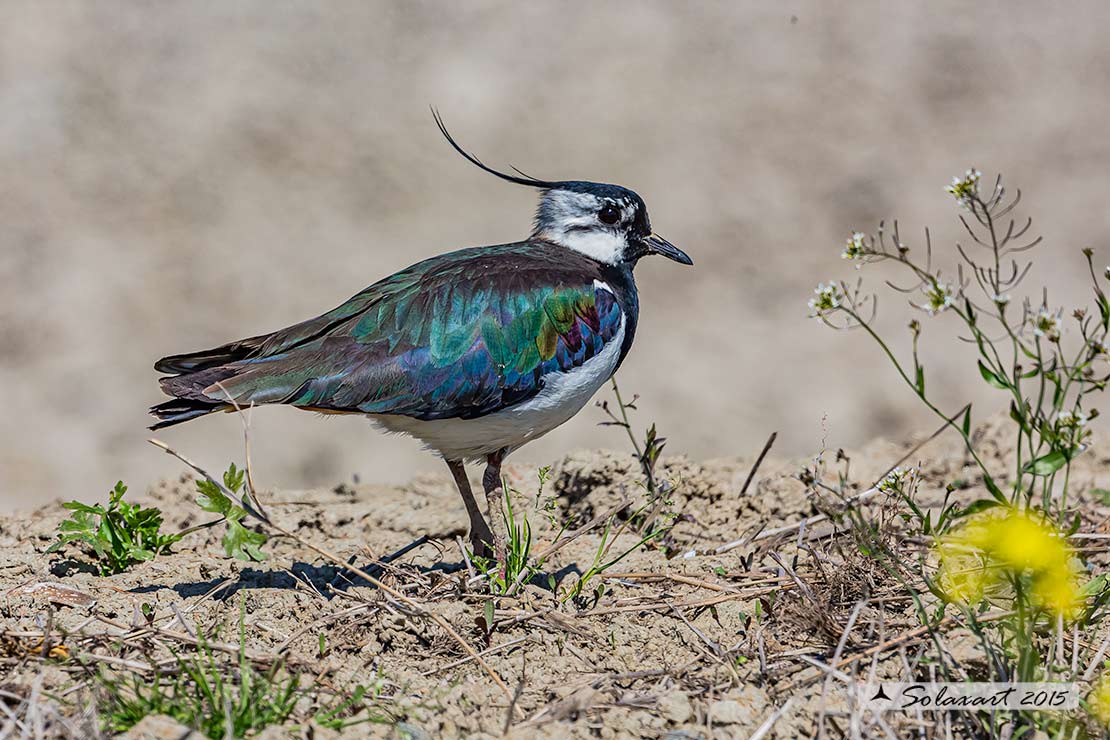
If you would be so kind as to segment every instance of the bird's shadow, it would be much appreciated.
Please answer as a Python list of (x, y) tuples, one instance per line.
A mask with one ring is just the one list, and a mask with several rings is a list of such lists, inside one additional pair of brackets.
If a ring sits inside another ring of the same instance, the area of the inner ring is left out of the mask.
[[(169, 588), (174, 591), (182, 598), (205, 596), (224, 602), (242, 590), (270, 589), (287, 590), (303, 588), (330, 600), (337, 591), (344, 591), (353, 586), (372, 586), (367, 581), (354, 573), (349, 567), (355, 565), (356, 556), (352, 556), (347, 562), (347, 568), (331, 565), (312, 565), (296, 561), (290, 568), (266, 570), (250, 567), (244, 568), (238, 572), (236, 580), (222, 578), (178, 584), (173, 586), (151, 585), (131, 589), (130, 593), (150, 593)], [(430, 541), (428, 535), (423, 535), (407, 545), (359, 569), (373, 577), (381, 576), (383, 565), (396, 560)], [(435, 570), (450, 573), (464, 568), (462, 563), (441, 563), (431, 566), (413, 566), (423, 573)]]
[[(149, 585), (133, 588), (128, 592), (138, 594), (151, 593), (166, 589), (172, 590), (182, 599), (207, 596), (224, 603), (241, 591), (266, 589), (287, 590), (304, 589), (315, 593), (327, 600), (334, 599), (336, 592), (344, 592), (353, 587), (374, 587), (348, 568), (331, 565), (314, 565), (296, 561), (290, 568), (268, 570), (251, 567), (244, 568), (238, 572), (237, 579), (219, 578), (168, 585)], [(556, 587), (569, 575), (583, 573), (577, 564), (570, 564), (553, 573), (537, 573), (526, 582), (549, 591), (553, 581)], [(440, 561), (428, 566), (408, 566), (423, 574), (437, 573), (452, 574), (466, 569), (464, 562)], [(380, 576), (383, 570), (380, 562), (373, 562), (359, 569), (374, 577)], [(348, 565), (355, 565), (353, 557)]]
[[(204, 581), (185, 582), (173, 585), (148, 585), (130, 589), (130, 593), (150, 593), (165, 589), (171, 589), (184, 599), (209, 595), (215, 600), (226, 601), (241, 591), (266, 589), (285, 590), (302, 589), (316, 593), (328, 600), (334, 598), (336, 592), (343, 592), (352, 587), (372, 587), (372, 585), (349, 569), (330, 565), (314, 565), (296, 561), (290, 568), (269, 570), (252, 567), (242, 568), (234, 580), (226, 578), (216, 578)], [(466, 567), (461, 563), (438, 563), (433, 566), (416, 568), (421, 572), (437, 571), (447, 573), (459, 571)], [(381, 575), (382, 569), (376, 564), (369, 564), (359, 569), (375, 577)]]

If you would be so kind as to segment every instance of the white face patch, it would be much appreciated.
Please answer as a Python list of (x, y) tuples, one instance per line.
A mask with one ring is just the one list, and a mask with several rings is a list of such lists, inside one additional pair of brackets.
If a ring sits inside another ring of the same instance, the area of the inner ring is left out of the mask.
[[(628, 203), (614, 202), (591, 194), (561, 190), (553, 190), (546, 193), (540, 205), (535, 236), (584, 254), (598, 261), (609, 264), (618, 264), (622, 259), (627, 247), (627, 229), (634, 217), (635, 206)], [(598, 218), (599, 211), (607, 204), (617, 205), (621, 212), (621, 218), (616, 224), (608, 225), (601, 223)]]
[(604, 263), (614, 265), (620, 262), (626, 246), (625, 236), (607, 231), (574, 231), (565, 234), (558, 240), (552, 238), (552, 241)]

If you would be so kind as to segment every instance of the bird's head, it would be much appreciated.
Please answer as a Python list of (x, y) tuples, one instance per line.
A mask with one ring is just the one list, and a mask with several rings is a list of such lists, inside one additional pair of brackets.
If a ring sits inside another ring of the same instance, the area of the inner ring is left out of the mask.
[(517, 170), (515, 175), (500, 172), (489, 167), (459, 146), (447, 130), (437, 112), (432, 111), (441, 132), (456, 151), (479, 168), (504, 180), (542, 190), (532, 238), (542, 239), (581, 253), (600, 262), (612, 265), (634, 265), (641, 257), (657, 253), (684, 265), (693, 265), (687, 254), (652, 231), (645, 203), (637, 193), (621, 186), (583, 181), (548, 181), (536, 179)]

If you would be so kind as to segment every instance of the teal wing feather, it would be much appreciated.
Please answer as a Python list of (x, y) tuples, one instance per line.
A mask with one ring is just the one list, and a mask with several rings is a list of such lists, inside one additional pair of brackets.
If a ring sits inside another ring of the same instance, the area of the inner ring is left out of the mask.
[(167, 358), (160, 366), (183, 374), (162, 379), (169, 394), (201, 403), (282, 403), (323, 410), (404, 415), (422, 419), (474, 418), (511, 406), (539, 393), (549, 372), (566, 372), (586, 362), (617, 337), (623, 316), (613, 292), (597, 281), (596, 263), (567, 259), (566, 250), (549, 251), (530, 243), (464, 250), (425, 261), (367, 288), (336, 309), (302, 324), (203, 353)]

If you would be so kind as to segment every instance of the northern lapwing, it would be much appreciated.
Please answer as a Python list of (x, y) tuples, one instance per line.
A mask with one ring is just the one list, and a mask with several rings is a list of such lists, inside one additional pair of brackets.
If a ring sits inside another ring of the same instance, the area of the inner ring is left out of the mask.
[[(655, 253), (689, 266), (693, 261), (681, 250), (652, 232), (644, 200), (625, 187), (584, 181), (548, 181), (496, 171), (459, 146), (433, 110), (438, 128), (454, 149), (472, 164), (503, 180), (541, 191), (533, 232), (526, 240), (502, 245), (467, 248), (427, 259), (377, 282), (325, 314), (277, 331), (225, 344), (214, 349), (166, 357), (156, 362), (162, 390), (174, 398), (150, 408), (158, 429), (213, 413), (260, 404), (285, 404), (314, 412), (363, 414), (388, 431), (410, 434), (445, 460), (458, 487), (470, 519), (470, 540), (475, 552), (488, 556), (488, 544), (503, 559), (503, 536), (496, 522), (500, 510), (501, 468), (505, 455), (570, 420), (617, 370), (629, 351), (637, 326), (638, 298), (632, 270), (640, 258)], [(496, 536), (479, 511), (463, 465), (467, 461), (485, 461), (484, 488)]]

